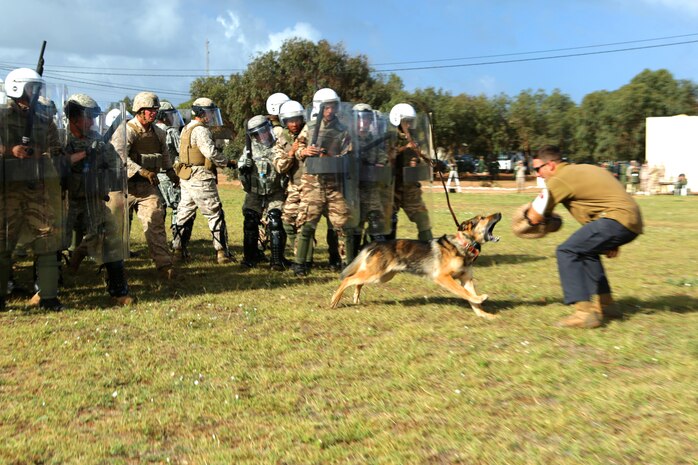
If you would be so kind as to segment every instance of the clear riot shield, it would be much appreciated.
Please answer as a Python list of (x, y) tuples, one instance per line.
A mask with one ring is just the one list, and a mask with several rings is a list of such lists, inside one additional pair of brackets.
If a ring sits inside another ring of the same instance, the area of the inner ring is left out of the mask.
[(390, 233), (393, 208), (394, 182), (394, 168), (389, 161), (389, 130), (388, 115), (375, 111), (354, 111), (354, 150), (359, 163), (359, 223), (357, 234), (365, 232), (371, 236), (386, 235)]
[(0, 269), (0, 286), (4, 286), (7, 280), (5, 274), (9, 269), (9, 258), (19, 241), (36, 255), (46, 255), (61, 251), (66, 207), (66, 198), (63, 190), (61, 173), (65, 173), (66, 161), (63, 152), (57, 123), (61, 121), (63, 95), (51, 95), (44, 84), (26, 83), (20, 97), (8, 98), (5, 104), (0, 107)]
[[(395, 180), (394, 211), (402, 210), (407, 217), (416, 226), (419, 239), (427, 239), (430, 235), (431, 226), (429, 211), (433, 209), (432, 181), (433, 177), (432, 162), (433, 147), (428, 115), (417, 113), (414, 118), (402, 118), (398, 126), (391, 125), (391, 142), (389, 151), (391, 160), (395, 168)], [(401, 222), (396, 216), (395, 221)], [(406, 233), (397, 232), (398, 235)]]
[[(69, 205), (69, 234), (75, 229), (84, 233), (80, 247), (86, 248), (86, 253), (93, 257), (98, 265), (122, 260), (127, 257), (128, 245), (128, 227), (126, 195), (127, 176), (125, 163), (111, 142), (114, 137), (125, 140), (126, 122), (123, 118), (115, 118), (102, 135), (92, 127), (83, 134), (78, 130), (70, 130), (65, 150), (68, 155), (84, 153), (84, 157), (72, 164), (68, 183)], [(118, 108), (121, 115), (126, 114), (123, 102), (109, 106)]]
[(311, 113), (307, 120), (309, 141), (307, 145), (319, 147), (321, 152), (319, 156), (307, 157), (304, 162), (304, 167), (307, 174), (318, 175), (321, 182), (327, 183), (342, 194), (349, 211), (349, 217), (345, 224), (345, 228), (355, 228), (359, 222), (359, 165), (358, 155), (353, 146), (355, 128), (351, 103), (343, 102), (339, 103), (324, 104)]

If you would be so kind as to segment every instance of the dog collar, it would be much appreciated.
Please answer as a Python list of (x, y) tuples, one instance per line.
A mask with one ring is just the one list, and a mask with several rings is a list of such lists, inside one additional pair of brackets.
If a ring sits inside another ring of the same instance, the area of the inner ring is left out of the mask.
[(477, 242), (470, 242), (466, 248), (466, 253), (472, 256), (473, 258), (474, 259), (478, 257), (480, 253), (480, 244)]

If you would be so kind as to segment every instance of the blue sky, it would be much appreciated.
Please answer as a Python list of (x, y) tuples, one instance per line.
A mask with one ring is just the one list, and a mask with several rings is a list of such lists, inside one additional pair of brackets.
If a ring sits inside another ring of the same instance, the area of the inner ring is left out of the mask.
[[(698, 0), (607, 0), (525, 1), (503, 0), (479, 1), (373, 1), (331, 2), (311, 0), (251, 2), (235, 1), (139, 1), (102, 2), (83, 0), (29, 0), (21, 8), (4, 11), (5, 32), (0, 48), (0, 76), (4, 77), (11, 67), (35, 64), (41, 40), (47, 40), (46, 77), (50, 82), (65, 82), (71, 92), (86, 92), (102, 103), (133, 95), (139, 90), (155, 90), (162, 97), (177, 103), (188, 99), (189, 84), (194, 76), (206, 74), (205, 42), (209, 41), (209, 73), (228, 75), (243, 68), (258, 53), (279, 48), (285, 39), (295, 36), (313, 40), (325, 39), (334, 44), (341, 42), (350, 54), (365, 54), (376, 69), (398, 69), (412, 67), (433, 67), (429, 69), (393, 71), (402, 78), (408, 91), (432, 86), (452, 93), (483, 94), (490, 96), (503, 93), (513, 96), (525, 89), (551, 91), (557, 88), (578, 102), (589, 92), (618, 89), (644, 69), (668, 69), (676, 78), (698, 81)], [(571, 54), (587, 55), (545, 60), (546, 56)], [(655, 47), (611, 53), (599, 52), (638, 47)], [(520, 61), (500, 64), (485, 63), (505, 60)], [(692, 41), (696, 42), (669, 46), (660, 45)], [(33, 26), (27, 28), (27, 17), (31, 18)]]

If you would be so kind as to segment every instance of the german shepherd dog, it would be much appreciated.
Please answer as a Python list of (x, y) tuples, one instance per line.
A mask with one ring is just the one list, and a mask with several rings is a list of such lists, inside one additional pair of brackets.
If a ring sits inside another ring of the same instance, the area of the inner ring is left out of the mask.
[(481, 304), (488, 298), (487, 294), (477, 295), (473, 282), (473, 265), (480, 252), (480, 245), (485, 242), (500, 240), (492, 234), (495, 225), (501, 220), (500, 212), (485, 217), (476, 216), (460, 224), (458, 232), (454, 235), (444, 235), (439, 238), (428, 241), (401, 239), (383, 242), (374, 242), (365, 247), (341, 274), (342, 281), (332, 297), (331, 307), (336, 308), (347, 286), (355, 285), (353, 302), (359, 304), (361, 290), (364, 284), (383, 283), (391, 280), (400, 270), (432, 278), (436, 283), (468, 301), (477, 316), (492, 319), (495, 315), (483, 311)]

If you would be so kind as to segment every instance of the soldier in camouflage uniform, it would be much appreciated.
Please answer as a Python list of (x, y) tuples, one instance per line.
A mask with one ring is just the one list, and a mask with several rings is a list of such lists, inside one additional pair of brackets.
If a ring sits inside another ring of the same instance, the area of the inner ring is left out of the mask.
[(317, 225), (322, 216), (326, 215), (338, 237), (340, 254), (350, 259), (354, 256), (353, 241), (345, 241), (345, 237), (353, 234), (353, 228), (345, 228), (351, 217), (351, 210), (344, 197), (341, 173), (311, 174), (313, 170), (308, 159), (317, 158), (320, 166), (326, 163), (330, 166), (339, 160), (330, 160), (347, 156), (352, 150), (351, 136), (347, 127), (342, 124), (337, 116), (341, 100), (334, 90), (325, 87), (314, 94), (313, 102), (317, 109), (317, 120), (309, 122), (303, 129), (298, 137), (299, 144), (296, 157), (302, 162), (306, 162), (306, 170), (301, 179), (301, 196), (297, 224), (300, 229), (294, 267), (295, 275), (304, 276), (308, 273), (305, 261), (310, 243), (313, 239)]
[[(298, 137), (305, 124), (305, 111), (302, 105), (296, 101), (290, 101), (283, 104), (279, 111), (279, 117), (284, 128), (276, 142), (273, 151), (273, 165), (279, 173), (286, 176), (288, 180), (286, 191), (286, 197), (282, 214), (282, 222), (292, 256), (295, 256), (297, 229), (296, 225), (300, 200), (300, 188), (304, 165), (296, 157), (299, 145)], [(310, 241), (305, 263), (309, 268), (312, 257), (314, 241)]]
[(210, 127), (223, 125), (219, 109), (210, 98), (197, 98), (192, 105), (192, 120), (182, 131), (180, 139), (180, 152), (177, 173), (181, 180), (182, 197), (178, 207), (176, 232), (173, 242), (175, 257), (185, 260), (187, 244), (191, 236), (191, 230), (186, 224), (193, 222), (197, 207), (206, 218), (212, 235), (217, 262), (221, 264), (229, 263), (232, 257), (228, 244), (227, 229), (223, 207), (217, 190), (217, 168), (234, 167), (235, 163), (228, 160), (222, 152), (216, 148)]
[(270, 239), (271, 258), (270, 263), (273, 270), (284, 270), (285, 264), (283, 254), (286, 238), (282, 223), (282, 213), (285, 197), (284, 188), (281, 183), (283, 176), (277, 171), (272, 162), (275, 139), (272, 126), (265, 116), (258, 115), (251, 118), (247, 123), (247, 146), (245, 152), (238, 161), (239, 167), (240, 179), (246, 194), (243, 206), (244, 221), (243, 226), (243, 243), (244, 259), (243, 264), (248, 267), (254, 267), (260, 260), (258, 245), (259, 239), (259, 225), (265, 212), (267, 216), (267, 234)]
[(89, 254), (94, 257), (98, 265), (104, 265), (107, 273), (107, 290), (116, 304), (122, 306), (130, 304), (133, 300), (130, 296), (124, 266), (124, 258), (126, 254), (126, 200), (125, 171), (123, 162), (112, 145), (104, 142), (102, 136), (91, 129), (93, 123), (102, 111), (92, 98), (83, 94), (74, 94), (65, 102), (64, 113), (68, 120), (68, 131), (65, 151), (69, 157), (71, 166), (68, 184), (69, 207), (67, 230), (72, 231), (77, 221), (83, 222), (79, 230), (85, 231), (85, 236), (71, 256), (71, 268), (76, 272), (81, 259)]
[[(173, 166), (175, 166), (178, 160), (180, 144), (180, 131), (184, 125), (183, 120), (180, 113), (170, 102), (162, 101), (157, 117), (156, 125), (167, 133), (166, 144), (173, 159)], [(181, 189), (179, 185), (175, 185), (169, 178), (165, 172), (161, 170), (158, 174), (158, 178), (159, 182), (158, 187), (163, 197), (166, 209), (168, 208), (172, 210), (170, 225), (173, 237), (177, 234), (177, 208), (181, 198)]]
[(59, 265), (57, 254), (62, 245), (62, 213), (63, 207), (60, 179), (55, 165), (63, 165), (64, 158), (56, 124), (44, 106), (38, 104), (38, 98), (45, 82), (35, 70), (20, 68), (9, 73), (5, 82), (8, 101), (0, 110), (0, 175), (2, 179), (0, 186), (0, 310), (5, 310), (5, 296), (11, 269), (11, 255), (20, 236), (25, 234), (36, 257), (37, 284), (40, 298), (39, 306), (44, 309), (57, 311), (63, 309), (58, 297)]
[(174, 278), (173, 260), (169, 250), (164, 222), (165, 214), (164, 201), (157, 187), (159, 183), (157, 173), (163, 168), (171, 181), (177, 185), (179, 181), (172, 168), (171, 158), (166, 143), (167, 133), (154, 124), (160, 105), (159, 98), (152, 92), (141, 92), (134, 97), (132, 110), (134, 117), (126, 123), (126, 131), (116, 131), (112, 139), (112, 143), (126, 162), (128, 179), (128, 205), (130, 209), (135, 209), (141, 222), (151, 257), (157, 269), (163, 278), (169, 280)]

